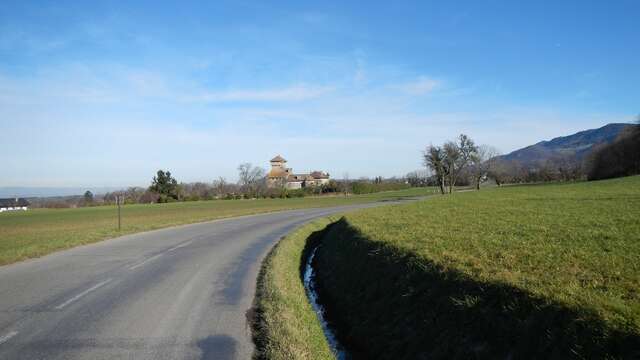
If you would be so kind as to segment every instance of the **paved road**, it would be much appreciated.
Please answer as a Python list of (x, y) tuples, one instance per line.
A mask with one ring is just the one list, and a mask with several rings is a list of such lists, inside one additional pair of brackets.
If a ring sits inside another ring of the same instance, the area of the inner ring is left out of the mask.
[(53, 254), (45, 257), (0, 268), (0, 359), (247, 359), (251, 357), (253, 347), (244, 314), (251, 305), (255, 290), (255, 281), (261, 260), (275, 242), (296, 227), (315, 218), (338, 212), (372, 205), (335, 208), (300, 210), (237, 218), (184, 226), (126, 236)]

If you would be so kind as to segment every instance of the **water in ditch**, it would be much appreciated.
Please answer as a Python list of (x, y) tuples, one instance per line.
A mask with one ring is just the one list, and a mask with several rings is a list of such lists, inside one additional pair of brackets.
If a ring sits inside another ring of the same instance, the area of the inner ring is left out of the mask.
[(314, 270), (312, 266), (312, 262), (319, 246), (316, 246), (311, 252), (306, 263), (303, 277), (303, 281), (307, 296), (321, 324), (324, 333), (330, 347), (338, 360), (349, 360), (350, 358), (342, 345), (338, 341), (334, 331), (330, 327), (325, 317), (325, 311), (323, 306), (318, 303), (318, 295), (316, 291)]

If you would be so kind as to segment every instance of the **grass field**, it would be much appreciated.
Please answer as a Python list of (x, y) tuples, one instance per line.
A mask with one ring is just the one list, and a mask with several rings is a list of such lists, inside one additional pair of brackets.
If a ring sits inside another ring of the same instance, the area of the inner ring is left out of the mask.
[(259, 334), (270, 358), (302, 359), (327, 357), (326, 346), (319, 344), (324, 340), (310, 306), (303, 304), (305, 297), (299, 269), (305, 250), (305, 238), (323, 242), (314, 258), (320, 295), (341, 341), (355, 358), (413, 359), (418, 358), (452, 359), (535, 358), (640, 358), (640, 176), (598, 182), (506, 187), (434, 197), (417, 203), (365, 210), (349, 214), (321, 232), (322, 222), (304, 228), (282, 241), (264, 265), (256, 303), (264, 310)]
[(121, 235), (178, 225), (236, 216), (284, 210), (317, 207), (326, 207), (370, 202), (401, 197), (428, 195), (434, 193), (432, 188), (416, 188), (406, 190), (364, 195), (345, 197), (243, 200), (224, 200), (144, 205), (127, 205), (122, 208), (122, 231), (117, 231), (117, 213), (114, 206), (107, 206), (72, 209), (35, 209), (24, 212), (0, 213), (0, 265), (40, 256), (59, 250), (79, 245), (86, 244)]
[(438, 197), (412, 204), (366, 210), (348, 215), (330, 230), (316, 256), (318, 282), (342, 337), (356, 354), (369, 358), (631, 358), (640, 357), (640, 176), (599, 182), (512, 187)]

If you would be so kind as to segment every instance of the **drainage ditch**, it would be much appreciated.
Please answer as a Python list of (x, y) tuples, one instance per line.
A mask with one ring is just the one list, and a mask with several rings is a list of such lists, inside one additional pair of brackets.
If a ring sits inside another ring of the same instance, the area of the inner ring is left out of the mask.
[(339, 342), (334, 331), (330, 326), (326, 318), (325, 309), (318, 301), (318, 295), (316, 290), (315, 275), (312, 263), (315, 256), (316, 252), (320, 245), (316, 245), (311, 251), (306, 262), (303, 275), (303, 282), (307, 296), (321, 324), (324, 333), (330, 347), (338, 360), (349, 360), (350, 357), (344, 347)]

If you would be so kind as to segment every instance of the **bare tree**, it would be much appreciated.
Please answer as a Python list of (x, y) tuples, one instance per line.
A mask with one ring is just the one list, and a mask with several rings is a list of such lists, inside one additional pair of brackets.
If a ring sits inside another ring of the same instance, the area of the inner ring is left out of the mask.
[(444, 144), (443, 148), (445, 157), (444, 163), (447, 169), (449, 180), (449, 193), (451, 194), (458, 178), (463, 169), (468, 165), (477, 149), (472, 139), (467, 136), (468, 135), (461, 134), (458, 138), (457, 142), (450, 141)]
[(493, 165), (488, 174), (488, 176), (494, 179), (498, 187), (502, 186), (507, 180), (511, 179), (512, 183), (514, 178), (512, 169), (510, 169), (514, 167), (502, 160), (496, 159)]
[(435, 173), (438, 185), (442, 194), (446, 192), (445, 188), (448, 182), (448, 192), (452, 193), (459, 176), (472, 160), (472, 158), (477, 150), (473, 140), (466, 135), (460, 134), (456, 142), (448, 141), (442, 147), (430, 145), (423, 154), (424, 165)]
[(446, 176), (445, 157), (444, 151), (441, 147), (437, 146), (430, 145), (423, 154), (424, 164), (427, 168), (433, 171), (437, 179), (438, 185), (442, 194), (446, 193), (445, 192), (445, 180)]
[(485, 144), (477, 147), (475, 152), (471, 156), (471, 172), (476, 189), (480, 191), (480, 185), (483, 180), (487, 178), (490, 172), (495, 168), (497, 161), (496, 157), (499, 155), (499, 151), (494, 147)]
[(410, 186), (415, 187), (422, 187), (428, 185), (428, 180), (431, 175), (430, 168), (426, 170), (419, 170), (413, 171), (409, 173), (405, 176), (406, 181)]
[(239, 178), (239, 184), (242, 190), (247, 194), (251, 196), (256, 196), (261, 187), (261, 183), (264, 182), (264, 179), (266, 172), (263, 168), (256, 166), (255, 167), (250, 163), (244, 163), (238, 166)]
[(347, 172), (346, 171), (343, 175), (343, 188), (344, 196), (347, 197), (349, 193), (350, 186), (349, 173)]
[(216, 194), (218, 198), (222, 198), (227, 192), (227, 188), (228, 188), (226, 179), (223, 177), (219, 177), (218, 179), (213, 181), (213, 187), (215, 188)]
[(458, 174), (458, 170), (462, 167), (459, 167), (461, 155), (458, 145), (452, 141), (448, 141), (443, 146), (444, 160), (444, 164), (448, 178), (448, 187), (449, 185), (448, 193), (451, 194), (456, 181)]

